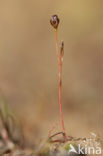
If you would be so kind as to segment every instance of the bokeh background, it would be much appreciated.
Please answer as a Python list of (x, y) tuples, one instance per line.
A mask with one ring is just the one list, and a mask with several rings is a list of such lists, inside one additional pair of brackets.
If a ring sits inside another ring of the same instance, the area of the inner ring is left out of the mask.
[(59, 41), (64, 40), (65, 46), (65, 52), (63, 68), (63, 84), (62, 97), (64, 117), (66, 130), (69, 135), (80, 137), (88, 136), (92, 132), (103, 136), (102, 129), (103, 131), (103, 53), (103, 0), (72, 0), (64, 1), (60, 0), (50, 1), (46, 0), (42, 1), (34, 0), (0, 0), (0, 87), (7, 100), (8, 105), (15, 111), (22, 123), (25, 135), (29, 140), (33, 140), (33, 142), (47, 136), (50, 128), (56, 124), (57, 126), (54, 131), (61, 131), (59, 115), (58, 92), (58, 69), (55, 51), (55, 44), (53, 28), (50, 25), (49, 20), (52, 14), (58, 14), (60, 19), (59, 32)]

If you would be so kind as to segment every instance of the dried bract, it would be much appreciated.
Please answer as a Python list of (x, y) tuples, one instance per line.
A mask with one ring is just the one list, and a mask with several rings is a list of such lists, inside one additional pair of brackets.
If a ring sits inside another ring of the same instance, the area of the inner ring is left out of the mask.
[(60, 56), (63, 57), (64, 55), (64, 42), (62, 40), (60, 47)]

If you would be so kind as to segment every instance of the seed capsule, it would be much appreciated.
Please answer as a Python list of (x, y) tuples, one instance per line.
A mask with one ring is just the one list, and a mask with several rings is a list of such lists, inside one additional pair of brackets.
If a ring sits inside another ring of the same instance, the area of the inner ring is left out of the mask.
[(50, 20), (51, 25), (56, 29), (57, 29), (60, 21), (57, 15), (53, 15)]

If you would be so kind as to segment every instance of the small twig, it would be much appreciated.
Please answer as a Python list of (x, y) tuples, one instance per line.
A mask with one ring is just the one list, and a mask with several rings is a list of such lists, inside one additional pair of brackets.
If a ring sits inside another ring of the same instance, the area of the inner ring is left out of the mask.
[(51, 139), (56, 136), (60, 134), (64, 135), (63, 134), (63, 132), (59, 132), (57, 133), (56, 133), (49, 137)]
[[(56, 133), (49, 137), (49, 138), (53, 144), (54, 143), (57, 142), (62, 143), (68, 141), (67, 138), (65, 141), (65, 136), (63, 135), (66, 135), (62, 132), (57, 132), (59, 133)], [(62, 139), (58, 139), (54, 140), (51, 138), (55, 138), (53, 137), (60, 135), (61, 133), (64, 139), (60, 138)]]
[(51, 135), (51, 134), (56, 127), (57, 125), (57, 123), (55, 123), (49, 131), (48, 136), (49, 138)]

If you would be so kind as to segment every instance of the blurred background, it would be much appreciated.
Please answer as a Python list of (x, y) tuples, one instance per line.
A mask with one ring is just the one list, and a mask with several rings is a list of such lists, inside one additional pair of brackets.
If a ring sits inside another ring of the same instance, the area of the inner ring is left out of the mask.
[(62, 1), (63, 0), (50, 1), (46, 0), (42, 1), (34, 0), (0, 0), (0, 87), (7, 100), (8, 105), (14, 110), (22, 123), (25, 135), (29, 139), (34, 141), (47, 136), (48, 132), (55, 123), (57, 126), (54, 131), (61, 131), (59, 115), (58, 92), (58, 67), (55, 52), (55, 44), (53, 28), (51, 26), (49, 22), (51, 15), (56, 14), (60, 17), (59, 34), (59, 41), (64, 40), (65, 48), (65, 53), (63, 67), (63, 82), (62, 97), (64, 117), (66, 130), (69, 135), (80, 137), (88, 136), (92, 132), (103, 136), (102, 129), (103, 131), (103, 53), (103, 0), (84, 0), (86, 1), (78, 0), (79, 1), (74, 0)]

